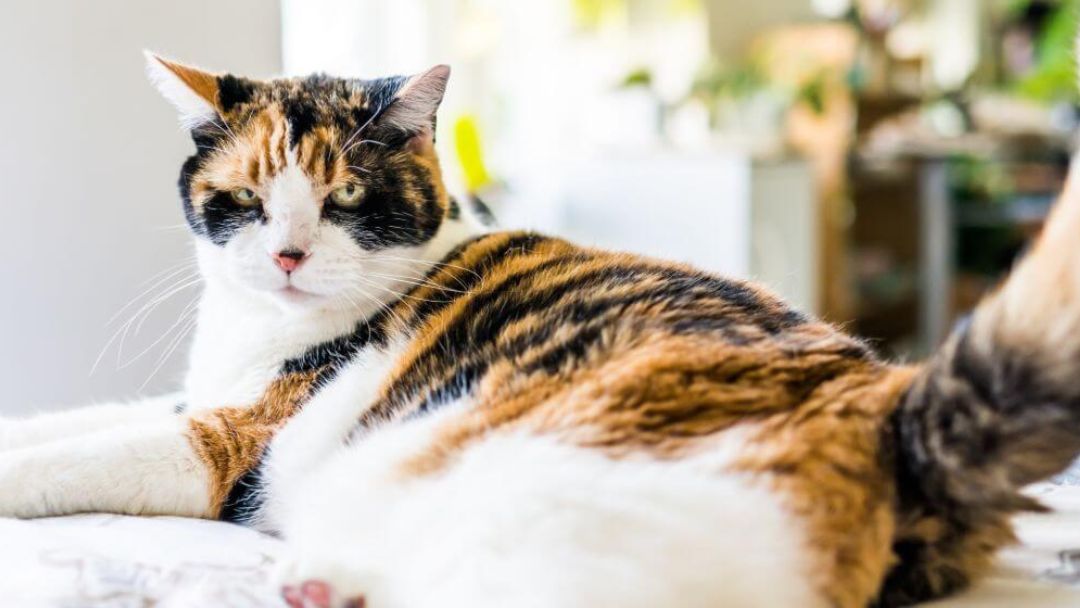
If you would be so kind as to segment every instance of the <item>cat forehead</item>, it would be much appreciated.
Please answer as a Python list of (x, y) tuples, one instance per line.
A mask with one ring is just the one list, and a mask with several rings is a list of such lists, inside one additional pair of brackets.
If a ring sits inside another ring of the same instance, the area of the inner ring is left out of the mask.
[(243, 123), (273, 108), (278, 110), (293, 132), (294, 142), (319, 123), (328, 126), (359, 126), (372, 117), (392, 100), (403, 79), (391, 78), (371, 80), (349, 79), (317, 74), (305, 77), (259, 81), (228, 75), (220, 77), (218, 96), (221, 111), (228, 122)]
[(197, 175), (221, 186), (264, 183), (276, 175), (290, 162), (297, 164), (314, 181), (325, 184), (334, 183), (347, 173), (341, 154), (351, 135), (357, 132), (392, 100), (398, 84), (391, 79), (364, 81), (317, 75), (303, 78), (257, 81), (231, 76), (220, 76), (218, 98), (224, 126), (212, 121), (195, 128), (196, 138), (204, 137), (207, 149), (212, 150)]
[(370, 164), (374, 151), (364, 151), (350, 163), (344, 154), (351, 130), (324, 126), (319, 121), (303, 122), (294, 117), (290, 122), (280, 104), (270, 104), (251, 113), (242, 124), (235, 124), (222, 129), (212, 125), (203, 128), (211, 133), (197, 168), (192, 174), (192, 202), (197, 208), (215, 191), (249, 188), (269, 187), (274, 179), (293, 167), (308, 179), (314, 188), (329, 187), (348, 180), (352, 164)]

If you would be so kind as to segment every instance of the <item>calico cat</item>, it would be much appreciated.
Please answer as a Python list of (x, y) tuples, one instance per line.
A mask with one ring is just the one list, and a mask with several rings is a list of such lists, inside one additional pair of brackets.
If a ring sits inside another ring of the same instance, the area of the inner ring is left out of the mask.
[(357, 81), (323, 76), (262, 81), (207, 72), (149, 55), (150, 74), (192, 135), (196, 150), (180, 169), (180, 193), (205, 283), (184, 394), (134, 404), (101, 406), (0, 424), (0, 516), (35, 517), (93, 511), (227, 519), (281, 535), (289, 545), (281, 572), (284, 598), (292, 606), (447, 607), (900, 606), (963, 589), (987, 569), (996, 550), (1014, 540), (1009, 516), (1041, 507), (1018, 489), (1061, 470), (1080, 452), (1080, 246), (1080, 191), (1068, 190), (1040, 241), (1012, 275), (924, 366), (899, 366), (878, 360), (864, 343), (791, 308), (763, 288), (672, 263), (591, 249), (529, 232), (496, 232), (447, 194), (433, 145), (435, 117), (450, 71), (443, 65), (416, 76)]

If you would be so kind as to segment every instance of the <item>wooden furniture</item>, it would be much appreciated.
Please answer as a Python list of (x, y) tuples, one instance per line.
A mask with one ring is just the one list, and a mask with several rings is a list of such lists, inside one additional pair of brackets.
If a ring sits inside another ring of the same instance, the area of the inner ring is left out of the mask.
[(860, 158), (852, 163), (852, 195), (854, 214), (851, 237), (857, 299), (854, 331), (873, 340), (880, 349), (895, 356), (922, 356), (932, 351), (945, 338), (956, 320), (966, 314), (1004, 275), (1040, 228), (1067, 175), (1069, 154), (1062, 142), (1045, 139), (989, 138), (978, 142), (955, 140), (951, 152), (947, 146), (909, 150), (895, 158)]

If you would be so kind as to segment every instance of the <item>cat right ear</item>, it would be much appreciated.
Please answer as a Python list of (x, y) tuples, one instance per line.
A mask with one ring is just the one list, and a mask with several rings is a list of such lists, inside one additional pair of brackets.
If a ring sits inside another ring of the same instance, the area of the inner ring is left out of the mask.
[(165, 59), (149, 51), (144, 51), (147, 63), (147, 69), (150, 80), (167, 100), (178, 110), (181, 124), (186, 128), (191, 129), (207, 122), (213, 121), (220, 111), (219, 100), (219, 80), (217, 75)]

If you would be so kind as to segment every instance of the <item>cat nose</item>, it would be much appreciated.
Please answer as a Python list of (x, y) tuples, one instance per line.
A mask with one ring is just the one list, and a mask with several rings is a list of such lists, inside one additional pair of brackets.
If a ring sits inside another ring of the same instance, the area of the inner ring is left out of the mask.
[(279, 252), (273, 256), (274, 260), (278, 267), (287, 272), (293, 272), (305, 260), (308, 254), (298, 249), (286, 249)]

